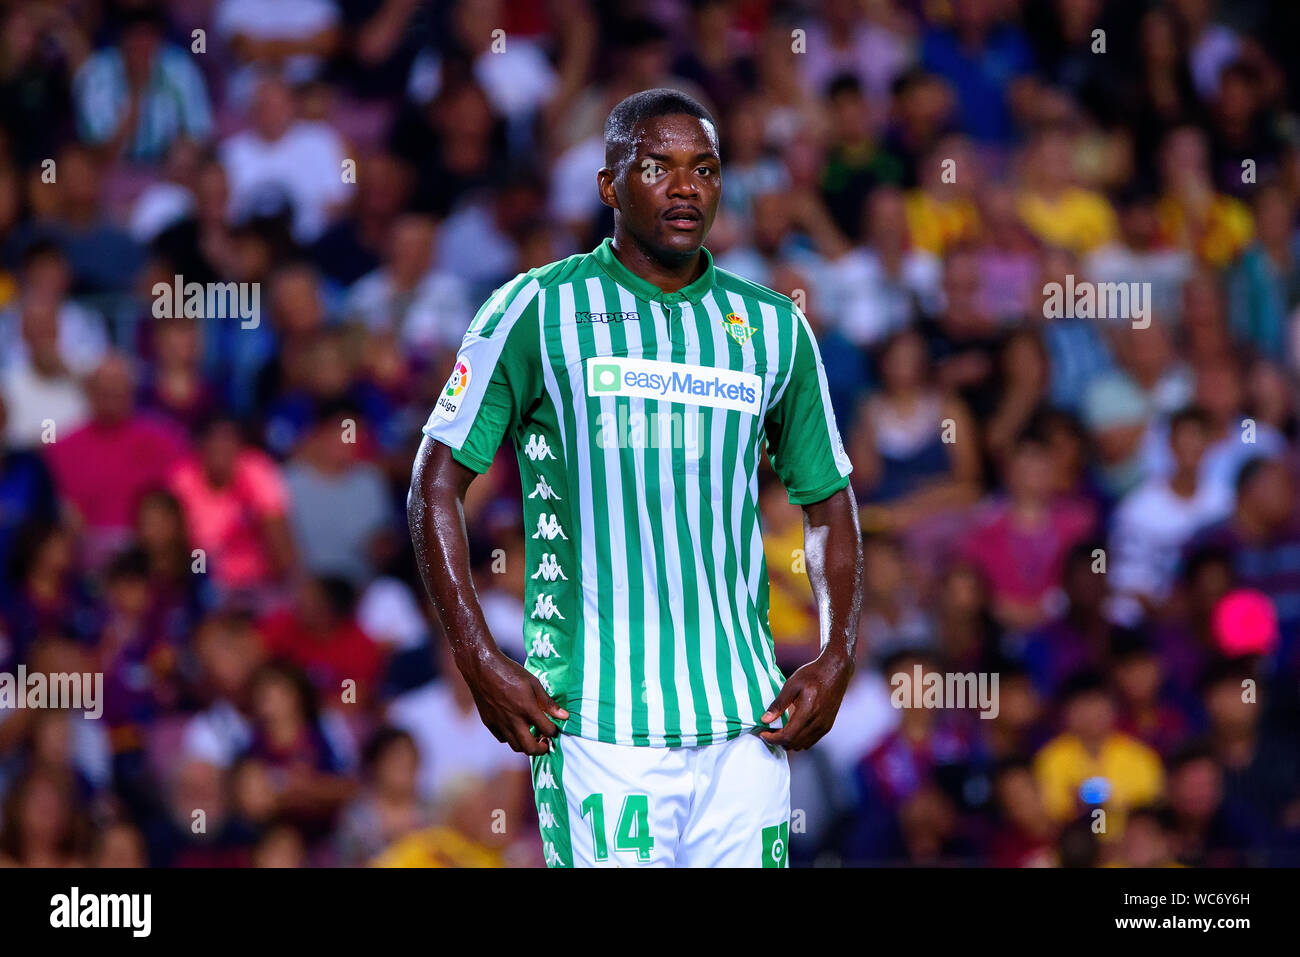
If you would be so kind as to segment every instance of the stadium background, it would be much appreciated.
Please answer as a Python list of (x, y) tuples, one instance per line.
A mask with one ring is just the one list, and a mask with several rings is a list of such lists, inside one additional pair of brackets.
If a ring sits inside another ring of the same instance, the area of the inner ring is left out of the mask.
[[(1294, 55), (1300, 9), (1285, 0), (903, 0), (416, 3), (412, 0), (223, 0), (40, 2), (5, 3), (0, 20), (0, 670), (104, 671), (103, 720), (50, 710), (0, 713), (0, 863), (28, 865), (540, 864), (526, 763), (486, 733), (453, 667), (414, 572), (403, 505), (418, 434), (476, 305), (514, 273), (594, 246), (613, 220), (594, 198), (602, 119), (617, 99), (647, 86), (679, 86), (709, 105), (721, 123), (725, 190), (709, 246), (722, 266), (801, 299), (818, 334), (863, 513), (868, 578), (859, 667), (834, 730), (814, 751), (792, 755), (795, 864), (1231, 865), (1300, 863), (1300, 656), (1300, 528), (1296, 514), (1300, 155)], [(520, 656), (523, 577), (518, 477), (504, 455), (466, 502), (481, 601), (500, 644)], [(801, 515), (769, 477), (762, 483), (775, 638), (786, 668), (807, 659), (817, 625), (800, 565)], [(892, 708), (884, 675), (914, 667), (999, 674), (999, 713)], [(1075, 280), (1151, 283), (1152, 323), (1045, 317), (1042, 288)], [(260, 320), (155, 318), (153, 284), (183, 281), (258, 283)]]

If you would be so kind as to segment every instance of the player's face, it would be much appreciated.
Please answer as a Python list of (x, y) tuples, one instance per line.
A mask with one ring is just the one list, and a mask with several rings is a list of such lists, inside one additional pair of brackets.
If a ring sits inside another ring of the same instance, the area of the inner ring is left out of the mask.
[(640, 125), (632, 157), (608, 188), (614, 202), (610, 203), (619, 211), (630, 234), (656, 258), (669, 261), (694, 255), (704, 242), (714, 219), (721, 193), (721, 173), (716, 132), (709, 122), (683, 114), (651, 118)]

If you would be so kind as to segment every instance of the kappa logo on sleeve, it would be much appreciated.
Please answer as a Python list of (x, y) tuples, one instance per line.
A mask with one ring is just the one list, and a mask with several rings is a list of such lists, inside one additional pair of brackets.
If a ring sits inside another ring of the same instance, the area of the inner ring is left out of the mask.
[(471, 366), (467, 355), (463, 354), (458, 356), (453, 370), (435, 405), (434, 414), (447, 421), (451, 421), (456, 417), (472, 377)]

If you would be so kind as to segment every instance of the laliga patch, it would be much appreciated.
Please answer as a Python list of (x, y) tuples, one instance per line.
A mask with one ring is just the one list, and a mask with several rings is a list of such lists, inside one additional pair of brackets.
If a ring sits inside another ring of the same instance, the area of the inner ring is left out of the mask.
[(467, 355), (458, 356), (453, 370), (435, 405), (434, 414), (447, 421), (452, 421), (458, 413), (472, 377), (471, 366)]

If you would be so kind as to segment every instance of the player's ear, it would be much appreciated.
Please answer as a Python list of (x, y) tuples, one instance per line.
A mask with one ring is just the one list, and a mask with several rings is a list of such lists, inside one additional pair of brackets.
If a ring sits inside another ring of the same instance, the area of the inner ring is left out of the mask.
[(598, 196), (603, 204), (616, 210), (620, 209), (614, 187), (615, 171), (608, 167), (602, 167), (597, 174), (597, 184)]

